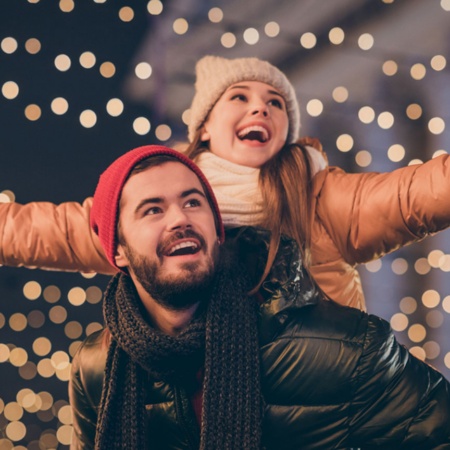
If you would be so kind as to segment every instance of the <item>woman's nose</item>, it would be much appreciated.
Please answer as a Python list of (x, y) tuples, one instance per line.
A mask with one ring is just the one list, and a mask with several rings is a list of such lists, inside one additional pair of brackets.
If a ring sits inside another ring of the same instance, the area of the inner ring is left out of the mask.
[(253, 105), (251, 114), (254, 116), (262, 115), (264, 117), (268, 117), (269, 115), (269, 110), (267, 105), (260, 103), (262, 104)]

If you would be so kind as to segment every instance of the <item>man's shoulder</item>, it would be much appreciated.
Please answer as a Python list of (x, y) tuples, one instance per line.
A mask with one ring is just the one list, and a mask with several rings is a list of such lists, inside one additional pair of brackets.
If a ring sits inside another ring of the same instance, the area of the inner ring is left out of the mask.
[(106, 363), (109, 341), (105, 330), (102, 329), (90, 334), (82, 343), (74, 356), (72, 363), (72, 372), (73, 376), (82, 380), (86, 388), (94, 385), (97, 386), (102, 384), (103, 380), (103, 375)]

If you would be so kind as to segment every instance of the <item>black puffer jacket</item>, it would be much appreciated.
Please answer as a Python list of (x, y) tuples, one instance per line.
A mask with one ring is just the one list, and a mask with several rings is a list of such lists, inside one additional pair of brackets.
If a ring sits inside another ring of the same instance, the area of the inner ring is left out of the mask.
[[(374, 316), (321, 299), (302, 267), (298, 252), (291, 240), (282, 240), (275, 265), (262, 290), (263, 299), (259, 319), (262, 371), (262, 386), (266, 407), (263, 428), (263, 441), (266, 449), (339, 449), (355, 447), (366, 449), (450, 449), (450, 385), (437, 371), (412, 356), (395, 339), (387, 322)], [(148, 418), (147, 435), (152, 449), (198, 449), (199, 429), (190, 401), (181, 389), (158, 380), (149, 380), (146, 398)], [(89, 336), (73, 360), (70, 396), (74, 414), (74, 440), (72, 448), (93, 448), (97, 410), (99, 404), (107, 349), (99, 332)], [(247, 227), (228, 239), (229, 245), (237, 245), (238, 257), (245, 258), (257, 277), (264, 260), (260, 255), (265, 253), (265, 233)]]

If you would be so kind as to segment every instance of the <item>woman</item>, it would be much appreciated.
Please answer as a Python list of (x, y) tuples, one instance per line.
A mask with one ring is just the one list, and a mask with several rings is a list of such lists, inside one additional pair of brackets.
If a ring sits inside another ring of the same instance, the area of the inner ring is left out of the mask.
[[(283, 73), (267, 62), (254, 58), (227, 59), (207, 55), (197, 63), (196, 91), (191, 108), (187, 154), (194, 159), (207, 176), (216, 194), (226, 227), (259, 225), (270, 230), (272, 235), (266, 273), (271, 267), (281, 232), (291, 236), (298, 242), (310, 272), (324, 293), (339, 303), (365, 309), (364, 298), (356, 265), (379, 257), (402, 246), (450, 226), (450, 160), (448, 155), (443, 155), (424, 164), (406, 167), (390, 173), (348, 174), (335, 167), (327, 167), (326, 158), (318, 141), (299, 138), (300, 116), (294, 89)], [(111, 274), (116, 270), (110, 266), (89, 226), (90, 198), (82, 204), (68, 203), (57, 206), (47, 203), (15, 204), (0, 204), (0, 264), (34, 266), (67, 270), (92, 271)]]

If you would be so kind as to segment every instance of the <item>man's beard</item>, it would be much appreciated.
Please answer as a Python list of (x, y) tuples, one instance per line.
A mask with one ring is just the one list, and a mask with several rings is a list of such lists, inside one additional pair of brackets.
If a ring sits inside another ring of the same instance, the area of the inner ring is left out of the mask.
[[(201, 303), (208, 299), (210, 295), (219, 253), (219, 245), (216, 241), (210, 255), (200, 268), (200, 262), (188, 262), (181, 265), (179, 273), (166, 275), (161, 270), (161, 265), (158, 261), (162, 260), (161, 255), (157, 260), (135, 253), (126, 243), (123, 247), (131, 268), (136, 278), (148, 294), (158, 303), (168, 309), (175, 310), (184, 310), (197, 303)], [(202, 243), (201, 250), (208, 254), (207, 245), (203, 237), (191, 230), (186, 230), (186, 232), (177, 234), (177, 239), (189, 237), (194, 237)]]

